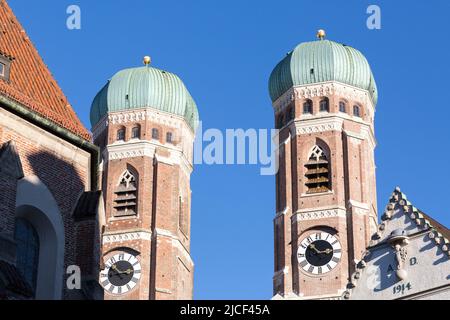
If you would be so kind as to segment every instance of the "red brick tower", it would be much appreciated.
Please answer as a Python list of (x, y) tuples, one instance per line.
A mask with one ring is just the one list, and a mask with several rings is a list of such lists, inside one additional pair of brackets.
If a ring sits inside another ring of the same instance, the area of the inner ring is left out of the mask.
[(274, 294), (276, 298), (312, 299), (333, 298), (341, 295), (355, 266), (355, 262), (359, 260), (377, 226), (376, 187), (374, 150), (376, 145), (374, 133), (374, 117), (377, 94), (376, 85), (369, 64), (363, 55), (354, 48), (324, 39), (324, 32), (320, 30), (317, 41), (300, 44), (277, 65), (270, 78), (270, 91), (275, 113), (276, 125), (280, 130), (280, 168), (277, 177), (277, 213), (274, 220), (275, 234), (275, 261)]
[(190, 255), (190, 205), (191, 201), (190, 178), (193, 167), (192, 159), (194, 135), (198, 122), (198, 114), (196, 106), (185, 86), (176, 75), (149, 66), (150, 59), (146, 57), (144, 67), (123, 70), (116, 74), (98, 94), (92, 105), (91, 116), (95, 144), (101, 147), (103, 158), (102, 186), (105, 204), (105, 212), (102, 230), (102, 244), (103, 264), (99, 280), (105, 291), (105, 299), (192, 299), (193, 289), (193, 262)]

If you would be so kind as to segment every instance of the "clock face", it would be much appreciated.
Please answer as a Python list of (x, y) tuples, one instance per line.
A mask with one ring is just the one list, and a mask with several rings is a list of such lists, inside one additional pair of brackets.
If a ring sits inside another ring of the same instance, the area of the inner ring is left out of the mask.
[(303, 240), (300, 244), (297, 252), (297, 256), (300, 267), (305, 271), (311, 274), (318, 275), (324, 274), (334, 269), (340, 261), (342, 252), (341, 246), (339, 240), (334, 236), (325, 232), (318, 232), (310, 235)]
[(139, 282), (141, 275), (141, 266), (139, 260), (134, 256), (125, 252), (114, 255), (105, 264), (105, 269), (100, 274), (100, 282), (104, 289), (110, 293), (119, 295), (124, 294), (132, 290)]

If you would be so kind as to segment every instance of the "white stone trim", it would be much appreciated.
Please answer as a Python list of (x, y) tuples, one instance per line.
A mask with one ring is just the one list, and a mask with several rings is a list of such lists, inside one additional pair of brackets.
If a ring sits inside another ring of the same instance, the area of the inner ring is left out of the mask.
[(345, 99), (359, 103), (369, 107), (371, 109), (369, 114), (374, 115), (375, 107), (373, 104), (368, 91), (350, 85), (335, 81), (331, 81), (327, 82), (324, 82), (307, 85), (295, 86), (290, 89), (286, 92), (273, 103), (274, 108), (277, 113), (287, 107), (290, 103), (296, 99), (311, 99), (315, 97), (330, 97), (333, 95), (337, 95)]
[(182, 116), (177, 115), (149, 107), (140, 109), (124, 110), (115, 112), (111, 112), (101, 118), (101, 119), (92, 129), (94, 139), (102, 133), (107, 128), (109, 124), (124, 124), (129, 122), (150, 121), (162, 125), (180, 129), (186, 126), (193, 138), (194, 134), (193, 130)]
[(115, 160), (131, 158), (145, 156), (154, 158), (156, 147), (154, 144), (147, 141), (143, 141), (133, 142), (129, 142), (120, 142), (109, 145), (105, 148), (107, 153), (107, 157), (108, 161)]
[(149, 231), (133, 231), (131, 232), (124, 232), (120, 233), (108, 234), (103, 235), (102, 242), (104, 244), (121, 243), (127, 241), (141, 240), (145, 240), (150, 241), (152, 237), (152, 233)]
[(306, 120), (296, 120), (293, 124), (295, 131), (297, 135), (316, 133), (324, 132), (329, 131), (342, 131), (344, 120), (337, 116), (330, 116), (326, 117), (318, 118), (313, 118)]
[(308, 209), (298, 210), (292, 217), (292, 221), (295, 222), (303, 221), (320, 219), (334, 217), (346, 217), (346, 209), (344, 208), (323, 208), (325, 209), (318, 210), (314, 210)]

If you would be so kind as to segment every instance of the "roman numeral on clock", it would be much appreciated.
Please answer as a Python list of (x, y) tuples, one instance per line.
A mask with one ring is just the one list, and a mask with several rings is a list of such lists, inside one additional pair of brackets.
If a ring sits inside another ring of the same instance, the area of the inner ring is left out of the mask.
[(303, 269), (307, 264), (308, 266), (308, 262), (305, 260), (301, 262), (300, 265)]

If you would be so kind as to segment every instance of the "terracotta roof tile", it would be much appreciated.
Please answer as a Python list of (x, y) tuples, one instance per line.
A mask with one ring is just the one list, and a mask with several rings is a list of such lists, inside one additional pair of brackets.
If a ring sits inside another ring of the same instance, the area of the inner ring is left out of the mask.
[(54, 122), (58, 125), (87, 140), (90, 140), (91, 136), (88, 130), (84, 127), (72, 108), (64, 94), (40, 56), (33, 44), (5, 0), (0, 0), (0, 54), (12, 59), (9, 82), (0, 79), (0, 94), (21, 104), (42, 116)]

